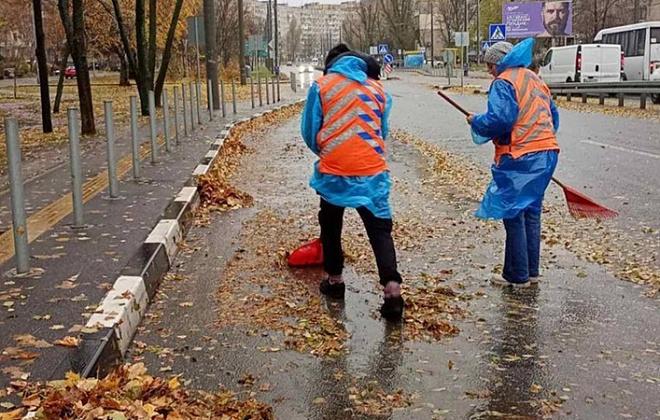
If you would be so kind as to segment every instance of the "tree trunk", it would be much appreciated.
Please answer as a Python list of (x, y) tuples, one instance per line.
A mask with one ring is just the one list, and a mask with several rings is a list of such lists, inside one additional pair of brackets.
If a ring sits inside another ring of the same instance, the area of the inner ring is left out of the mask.
[(153, 79), (149, 70), (147, 51), (148, 46), (146, 42), (144, 29), (146, 13), (145, 6), (145, 0), (136, 0), (136, 11), (135, 15), (136, 21), (137, 62), (136, 78), (141, 105), (141, 113), (145, 116), (149, 115), (148, 93), (153, 87)]
[(93, 100), (92, 96), (86, 51), (85, 34), (84, 9), (84, 0), (73, 0), (72, 5), (72, 15), (69, 15), (69, 0), (58, 0), (58, 7), (66, 34), (68, 47), (72, 56), (76, 70), (76, 76), (82, 127), (81, 134), (86, 135), (92, 135), (96, 134), (96, 130), (94, 117)]
[(43, 133), (51, 133), (53, 129), (50, 104), (49, 83), (49, 78), (46, 53), (41, 0), (33, 0), (33, 8), (35, 28), (36, 44), (36, 53), (39, 76), (41, 101), (42, 123), (42, 127)]
[(65, 48), (63, 52), (62, 58), (60, 64), (60, 71), (58, 83), (56, 96), (54, 104), (53, 113), (58, 114), (60, 111), (61, 100), (62, 98), (65, 75), (66, 66), (68, 61), (69, 53), (68, 48)]
[(120, 78), (119, 85), (127, 87), (131, 86), (130, 79), (130, 71), (127, 58), (123, 51), (117, 53), (120, 60)]
[[(244, 15), (243, 0), (237, 0), (238, 6), (238, 25), (239, 29), (238, 46), (239, 61), (240, 81), (241, 85), (246, 85), (247, 81), (246, 76), (245, 61), (244, 44), (245, 40), (244, 23)], [(253, 69), (256, 70), (256, 67)]]
[(155, 94), (157, 106), (161, 106), (162, 94), (172, 53), (173, 46), (177, 25), (183, 5), (183, 0), (177, 0), (173, 13), (166, 41), (159, 73), (155, 86)]
[(216, 28), (215, 17), (215, 4), (214, 0), (204, 0), (203, 5), (203, 9), (205, 17), (204, 21), (205, 33), (205, 43), (206, 49), (205, 53), (206, 71), (206, 78), (210, 81), (212, 92), (212, 107), (216, 110), (220, 109), (220, 95), (218, 81), (217, 50)]
[(152, 82), (154, 80), (155, 76), (156, 59), (157, 49), (157, 0), (149, 0), (149, 33), (148, 66)]

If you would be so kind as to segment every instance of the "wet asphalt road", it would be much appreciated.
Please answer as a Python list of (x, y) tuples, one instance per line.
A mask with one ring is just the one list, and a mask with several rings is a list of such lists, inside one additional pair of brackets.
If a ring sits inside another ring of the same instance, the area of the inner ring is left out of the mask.
[[(279, 245), (314, 235), (317, 198), (306, 186), (313, 158), (302, 145), (296, 119), (262, 137), (245, 141), (258, 152), (245, 157), (233, 183), (256, 198), (254, 207), (215, 215), (211, 226), (193, 229), (187, 241), (189, 251), (179, 256), (174, 278), (166, 280), (138, 335), (129, 360), (144, 360), (154, 374), (181, 374), (190, 387), (213, 390), (223, 386), (270, 403), (280, 419), (524, 419), (563, 418), (584, 419), (657, 418), (660, 414), (660, 319), (658, 302), (641, 296), (645, 288), (615, 279), (601, 266), (583, 262), (562, 248), (553, 247), (543, 252), (544, 276), (540, 288), (510, 292), (487, 285), (491, 270), (501, 260), (503, 231), (498, 224), (475, 221), (470, 215), (477, 202), (450, 198), (452, 185), (437, 193), (426, 179), (429, 162), (411, 146), (396, 142), (390, 145), (392, 174), (396, 180), (392, 198), (396, 221), (414, 234), (396, 236), (402, 273), (409, 286), (409, 297), (419, 293), (425, 275), (460, 293), (454, 304), (467, 311), (465, 318), (453, 320), (462, 331), (455, 337), (417, 340), (404, 337), (408, 326), (389, 326), (373, 314), (381, 299), (371, 268), (360, 259), (346, 269), (348, 289), (345, 305), (322, 300), (322, 311), (343, 324), (351, 336), (345, 344), (347, 352), (335, 357), (321, 357), (285, 349), (282, 331), (251, 325), (249, 316), (244, 326), (218, 327), (232, 314), (222, 310), (247, 297), (237, 292), (243, 288), (268, 296), (275, 284), (289, 284), (308, 298), (314, 299), (321, 274), (318, 270), (290, 270), (274, 265)], [(566, 151), (560, 174), (566, 181), (590, 186), (589, 194), (618, 209), (616, 194), (625, 194), (630, 201), (623, 216), (650, 223), (657, 222), (651, 213), (634, 206), (657, 199), (641, 193), (656, 190), (651, 182), (641, 184), (642, 192), (625, 187), (658, 170), (652, 158), (623, 151), (591, 150), (592, 144), (581, 143), (580, 121), (597, 121), (597, 126), (608, 127), (602, 116), (563, 113), (566, 129), (561, 139)], [(387, 87), (398, 102), (392, 126), (416, 132), (431, 144), (437, 144), (487, 165), (492, 151), (470, 145), (461, 117), (423, 88), (391, 82)], [(411, 399), (411, 405), (382, 413), (360, 410), (355, 397), (373, 386), (392, 396), (398, 389)], [(626, 181), (612, 171), (595, 172), (617, 156), (641, 172)], [(626, 123), (638, 133), (652, 133), (652, 123), (624, 120), (612, 125), (623, 131)], [(365, 242), (354, 214), (347, 216), (345, 234)], [(478, 111), (484, 102), (480, 97), (460, 97), (471, 110)], [(603, 140), (616, 140), (616, 130), (603, 128)], [(250, 267), (252, 261), (262, 268), (236, 273), (232, 266)], [(653, 154), (652, 141), (638, 140)], [(218, 290), (237, 290), (236, 294), (219, 295)], [(581, 155), (589, 165), (574, 162)], [(412, 228), (421, 221), (421, 231)]]
[[(648, 120), (611, 116), (598, 113), (584, 113), (560, 108), (560, 127), (558, 138), (562, 151), (556, 176), (568, 184), (599, 202), (621, 213), (620, 228), (636, 231), (648, 226), (660, 231), (660, 219), (656, 210), (660, 207), (660, 131), (659, 127), (660, 115), (654, 120)], [(471, 142), (464, 117), (428, 88), (437, 83), (435, 79), (406, 73), (400, 81), (386, 82), (386, 87), (395, 100), (395, 110), (392, 114), (392, 125), (417, 134), (451, 151), (463, 154), (486, 166), (492, 161), (492, 150), (490, 146), (477, 147)], [(471, 112), (480, 113), (486, 110), (486, 97), (473, 95), (455, 95), (456, 100)]]

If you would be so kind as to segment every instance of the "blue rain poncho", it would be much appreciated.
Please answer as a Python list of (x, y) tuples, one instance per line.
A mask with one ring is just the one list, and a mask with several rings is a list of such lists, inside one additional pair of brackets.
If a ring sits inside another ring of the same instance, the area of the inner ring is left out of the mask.
[[(491, 169), (493, 178), (477, 211), (474, 216), (487, 219), (508, 219), (516, 217), (522, 210), (535, 209), (539, 211), (545, 191), (557, 166), (558, 158), (558, 151), (542, 151), (526, 154), (514, 160), (510, 155), (503, 155), (499, 164), (492, 164)], [(471, 128), (473, 141), (477, 144), (484, 144), (494, 139), (498, 139), (505, 144), (510, 141), (511, 133), (519, 115), (519, 106), (517, 102), (515, 88), (506, 80), (495, 80), (491, 85), (488, 96), (488, 112), (474, 116)], [(497, 66), (498, 74), (515, 67), (528, 67), (532, 64), (533, 39), (527, 39), (515, 46)], [(551, 99), (551, 109), (555, 133), (559, 127), (559, 113)]]
[[(378, 218), (391, 219), (392, 214), (389, 202), (389, 197), (391, 182), (389, 171), (384, 171), (376, 175), (356, 177), (325, 174), (319, 171), (319, 163), (317, 160), (309, 185), (326, 201), (336, 206), (354, 208), (365, 207)], [(323, 124), (323, 116), (320, 92), (318, 84), (314, 82), (309, 90), (305, 107), (302, 118), (301, 129), (302, 135), (309, 149), (318, 156), (319, 150), (316, 139)], [(338, 73), (352, 80), (362, 83), (367, 80), (367, 64), (358, 57), (349, 56), (338, 59), (329, 69), (327, 73)], [(382, 137), (386, 140), (389, 130), (388, 118), (392, 107), (392, 100), (388, 93), (386, 99), (386, 108), (382, 118)]]

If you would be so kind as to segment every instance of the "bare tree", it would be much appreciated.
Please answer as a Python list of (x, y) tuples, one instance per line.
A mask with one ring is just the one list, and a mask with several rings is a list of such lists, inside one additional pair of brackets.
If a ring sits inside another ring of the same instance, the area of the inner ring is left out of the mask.
[(68, 48), (71, 54), (76, 70), (76, 77), (81, 117), (82, 134), (88, 135), (92, 135), (96, 133), (92, 94), (89, 75), (85, 34), (84, 0), (72, 0), (71, 4), (69, 0), (58, 0), (58, 9), (66, 34)]
[(293, 17), (290, 23), (288, 32), (286, 38), (288, 56), (289, 60), (293, 61), (297, 57), (302, 35), (302, 29), (299, 25), (295, 17)]
[(34, 16), (36, 41), (36, 52), (40, 85), (40, 91), (42, 118), (42, 128), (44, 133), (51, 133), (53, 129), (51, 114), (49, 86), (47, 58), (45, 40), (41, 0), (33, 0), (33, 12)]
[[(465, 0), (439, 0), (436, 9), (435, 19), (442, 36), (444, 43), (448, 45), (453, 43), (455, 32), (463, 31), (465, 23)], [(476, 2), (468, 2), (468, 21), (471, 22), (474, 18), (476, 14)]]
[(409, 0), (379, 0), (379, 2), (387, 29), (387, 39), (393, 47), (404, 49), (415, 49), (419, 34), (419, 26), (416, 17), (416, 2)]
[(579, 38), (585, 41), (593, 40), (596, 34), (604, 28), (626, 24), (633, 23), (634, 17), (634, 13), (633, 2), (626, 0), (576, 0), (573, 4), (573, 32)]
[(383, 16), (380, 1), (374, 0), (367, 0), (360, 2), (354, 13), (350, 15), (343, 24), (343, 35), (346, 43), (354, 49), (365, 51), (372, 45), (376, 45), (386, 38), (383, 22)]

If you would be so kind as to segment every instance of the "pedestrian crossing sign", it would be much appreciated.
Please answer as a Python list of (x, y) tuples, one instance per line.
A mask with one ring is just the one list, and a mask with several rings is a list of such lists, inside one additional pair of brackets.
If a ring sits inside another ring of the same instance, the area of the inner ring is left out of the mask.
[(506, 26), (503, 24), (491, 24), (489, 27), (489, 40), (494, 42), (505, 41), (506, 39)]
[(380, 44), (378, 47), (378, 52), (381, 56), (382, 55), (388, 54), (389, 50), (389, 46), (386, 44)]

